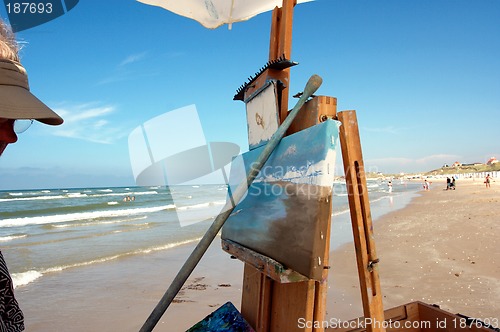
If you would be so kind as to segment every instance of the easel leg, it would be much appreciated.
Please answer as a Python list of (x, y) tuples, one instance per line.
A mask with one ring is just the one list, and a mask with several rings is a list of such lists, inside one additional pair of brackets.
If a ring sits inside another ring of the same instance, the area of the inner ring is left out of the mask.
[(322, 283), (312, 280), (293, 283), (280, 283), (271, 279), (253, 267), (245, 263), (241, 312), (249, 324), (258, 332), (279, 332), (283, 331), (292, 332), (324, 332), (322, 327), (318, 328), (313, 325), (315, 321), (324, 321), (324, 306), (323, 304), (326, 300), (326, 282)]
[(269, 331), (270, 322), (272, 288), (273, 280), (268, 277), (247, 263), (245, 263), (242, 296), (242, 301), (241, 312), (250, 325), (258, 332)]
[(379, 277), (377, 267), (378, 259), (376, 254), (368, 194), (366, 187), (366, 179), (364, 169), (357, 119), (355, 111), (344, 111), (338, 113), (338, 120), (343, 123), (340, 128), (340, 139), (351, 217), (357, 261), (361, 292), (363, 304), (364, 317), (378, 324), (368, 324), (366, 327), (367, 331), (384, 331), (381, 325), (384, 320), (383, 308)]

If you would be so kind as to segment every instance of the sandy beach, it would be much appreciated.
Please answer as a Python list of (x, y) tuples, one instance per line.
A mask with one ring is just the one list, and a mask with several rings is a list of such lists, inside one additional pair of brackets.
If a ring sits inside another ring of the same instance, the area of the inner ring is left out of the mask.
[[(500, 248), (497, 241), (500, 235), (499, 223), (500, 219), (500, 189), (495, 183), (487, 190), (482, 180), (468, 180), (457, 180), (457, 189), (447, 191), (445, 182), (440, 180), (432, 183), (430, 191), (422, 191), (406, 208), (387, 214), (374, 223), (377, 252), (381, 262), (379, 266), (382, 292), (384, 297), (384, 308), (390, 308), (416, 300), (438, 305), (442, 308), (453, 313), (460, 313), (479, 319), (500, 319)], [(361, 303), (356, 268), (353, 263), (355, 258), (353, 244), (344, 246), (332, 254), (332, 265), (336, 268), (332, 277), (336, 287), (346, 290), (346, 298), (355, 298), (355, 303)], [(361, 313), (359, 306), (352, 304), (353, 311)], [(337, 305), (349, 306), (351, 304), (344, 302)]]
[[(423, 191), (405, 208), (383, 216), (374, 222), (380, 272), (385, 309), (417, 300), (439, 305), (444, 309), (478, 318), (500, 318), (500, 249), (494, 242), (499, 236), (500, 190), (494, 182), (488, 190), (481, 181), (459, 180), (455, 191), (444, 191), (444, 182), (433, 182), (430, 191)], [(77, 268), (45, 277), (35, 283), (16, 289), (16, 294), (25, 314), (27, 331), (137, 331), (161, 297), (194, 245), (186, 245), (162, 252), (136, 257), (123, 258), (106, 264)], [(160, 321), (155, 331), (184, 331), (228, 300), (240, 307), (243, 263), (231, 258), (220, 249), (220, 239), (216, 239), (174, 302)], [(327, 318), (350, 319), (362, 315), (353, 245), (348, 243), (332, 252)]]

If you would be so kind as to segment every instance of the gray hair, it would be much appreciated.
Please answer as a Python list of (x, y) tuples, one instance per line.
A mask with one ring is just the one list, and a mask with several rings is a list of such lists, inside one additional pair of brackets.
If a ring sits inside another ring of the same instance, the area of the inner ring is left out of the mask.
[(19, 46), (15, 38), (15, 36), (11, 29), (11, 27), (0, 18), (0, 59), (5, 59), (20, 62), (19, 55)]

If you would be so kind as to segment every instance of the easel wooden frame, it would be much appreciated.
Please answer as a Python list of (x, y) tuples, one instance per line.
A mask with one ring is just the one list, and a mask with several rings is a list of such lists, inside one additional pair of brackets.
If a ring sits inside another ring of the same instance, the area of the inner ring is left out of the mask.
[[(317, 328), (312, 322), (324, 322), (326, 314), (328, 268), (324, 270), (322, 281), (310, 280), (303, 276), (282, 266), (277, 262), (227, 240), (223, 240), (223, 249), (235, 257), (245, 262), (241, 309), (242, 316), (258, 331), (304, 331), (319, 332), (325, 330), (323, 326)], [(372, 223), (367, 192), (358, 126), (355, 111), (345, 111), (335, 114), (335, 97), (318, 96), (309, 101), (301, 111), (303, 121), (294, 125), (293, 133), (327, 118), (338, 119), (342, 124), (340, 128), (340, 140), (351, 214), (351, 221), (353, 230), (364, 315), (372, 321), (384, 322), (384, 317), (377, 265), (378, 261), (373, 238)], [(367, 326), (367, 331), (383, 331), (382, 326)], [(310, 322), (311, 327), (300, 328), (299, 319), (303, 322)], [(330, 241), (330, 226), (325, 238), (329, 245)], [(329, 254), (328, 244), (325, 251), (326, 258)]]
[[(326, 311), (328, 268), (324, 270), (321, 281), (310, 280), (293, 271), (288, 270), (273, 260), (227, 240), (222, 240), (223, 249), (245, 263), (244, 270), (241, 310), (242, 315), (257, 332), (266, 331), (302, 331), (321, 332), (326, 330), (323, 324), (313, 324), (325, 321)], [(341, 148), (348, 191), (352, 225), (356, 249), (357, 263), (365, 317), (375, 321), (383, 322), (384, 317), (377, 265), (378, 261), (373, 240), (372, 225), (358, 128), (355, 111), (346, 111), (336, 114), (336, 98), (323, 96), (316, 96), (305, 104), (289, 130), (288, 135), (329, 119), (337, 119), (342, 122), (340, 133)], [(269, 60), (273, 61), (284, 54), (285, 59), (290, 59), (291, 51), (293, 10), (296, 0), (283, 0), (283, 8), (275, 8), (272, 17)], [(245, 99), (263, 86), (268, 80), (273, 79), (281, 82), (283, 86), (279, 100), (279, 117), (281, 124), (288, 114), (288, 102), (290, 69), (274, 69), (268, 68), (258, 75), (253, 84), (246, 87), (244, 91)], [(329, 253), (331, 213), (330, 212), (326, 237), (327, 244), (324, 257), (328, 262)], [(367, 331), (384, 331), (382, 327), (367, 326)], [(302, 326), (299, 321), (310, 323)]]

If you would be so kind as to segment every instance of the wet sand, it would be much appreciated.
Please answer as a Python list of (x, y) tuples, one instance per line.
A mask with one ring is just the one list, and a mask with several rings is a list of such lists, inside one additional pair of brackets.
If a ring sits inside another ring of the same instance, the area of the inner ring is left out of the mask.
[[(381, 262), (379, 266), (385, 307), (389, 308), (416, 300), (439, 305), (444, 309), (478, 318), (499, 318), (500, 306), (500, 248), (495, 243), (500, 234), (500, 189), (493, 183), (491, 189), (485, 189), (482, 181), (468, 182), (458, 180), (456, 191), (443, 191), (445, 183), (432, 183), (431, 191), (423, 192), (405, 208), (383, 216), (374, 223), (377, 249)], [(195, 245), (187, 245), (170, 250), (137, 257), (129, 257), (108, 263), (74, 269), (48, 275), (27, 286), (15, 290), (26, 317), (27, 331), (138, 331), (169, 285), (175, 275)], [(239, 309), (241, 298), (243, 263), (232, 259), (220, 249), (220, 239), (217, 238), (157, 326), (156, 331), (184, 331), (229, 300)], [(348, 319), (362, 315), (353, 245), (348, 243), (332, 252), (327, 311), (327, 318)]]

